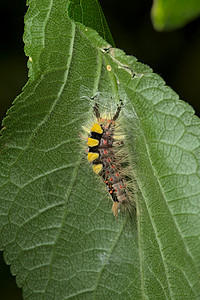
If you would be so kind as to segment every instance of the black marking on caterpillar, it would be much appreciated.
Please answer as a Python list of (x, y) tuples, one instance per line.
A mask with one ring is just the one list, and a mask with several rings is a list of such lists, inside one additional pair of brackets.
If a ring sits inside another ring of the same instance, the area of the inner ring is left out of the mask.
[(120, 162), (119, 157), (116, 153), (116, 148), (123, 147), (123, 141), (115, 137), (115, 133), (118, 126), (116, 122), (119, 116), (123, 106), (123, 101), (120, 99), (120, 103), (117, 107), (116, 112), (112, 118), (102, 118), (99, 111), (99, 106), (96, 102), (93, 107), (94, 113), (98, 121), (91, 126), (90, 132), (87, 143), (88, 147), (88, 160), (92, 163), (93, 167), (93, 171), (97, 174), (101, 176), (105, 184), (113, 202), (112, 210), (115, 217), (117, 217), (119, 208), (122, 204), (130, 206), (129, 192), (127, 188), (126, 177), (124, 174), (123, 167)]

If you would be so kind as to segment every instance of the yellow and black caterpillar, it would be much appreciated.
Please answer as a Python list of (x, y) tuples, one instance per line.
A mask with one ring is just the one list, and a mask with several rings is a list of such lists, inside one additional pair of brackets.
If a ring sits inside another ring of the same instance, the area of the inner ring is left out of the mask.
[(113, 202), (112, 210), (115, 217), (117, 217), (120, 204), (124, 204), (129, 203), (127, 186), (124, 172), (119, 157), (116, 152), (116, 147), (124, 143), (115, 136), (117, 126), (116, 121), (118, 118), (123, 105), (122, 99), (120, 101), (120, 105), (118, 105), (117, 110), (115, 114), (112, 118), (102, 118), (100, 114), (98, 103), (93, 107), (94, 111), (97, 121), (93, 125), (90, 131), (87, 143), (88, 147), (88, 153), (87, 155), (88, 161), (92, 163), (93, 167), (93, 171), (101, 176), (103, 180), (106, 185)]

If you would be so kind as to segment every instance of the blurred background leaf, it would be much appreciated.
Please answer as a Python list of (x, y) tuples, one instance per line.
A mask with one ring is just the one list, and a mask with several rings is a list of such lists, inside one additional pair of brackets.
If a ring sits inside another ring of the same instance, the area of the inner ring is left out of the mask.
[(200, 13), (200, 1), (198, 0), (189, 0), (191, 1), (183, 0), (154, 0), (151, 12), (152, 20), (155, 28), (160, 31), (165, 30), (172, 30), (184, 26), (184, 25), (198, 17), (199, 17)]

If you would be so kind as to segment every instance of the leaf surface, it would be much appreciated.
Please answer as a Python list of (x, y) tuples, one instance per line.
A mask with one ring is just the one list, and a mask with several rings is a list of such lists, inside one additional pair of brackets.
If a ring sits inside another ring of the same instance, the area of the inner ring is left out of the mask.
[[(7, 263), (11, 265), (11, 271), (16, 277), (18, 285), (22, 286), (25, 299), (173, 299), (198, 299), (200, 295), (199, 210), (200, 181), (199, 176), (200, 157), (199, 142), (200, 124), (191, 107), (179, 99), (177, 95), (148, 67), (140, 63), (133, 57), (127, 56), (120, 50), (111, 47), (93, 30), (71, 20), (68, 16), (68, 2), (36, 1), (31, 0), (26, 20), (25, 42), (27, 55), (32, 58), (29, 60), (31, 77), (20, 96), (16, 99), (5, 120), (1, 140), (0, 187), (1, 193), (0, 218), (1, 246)], [(86, 142), (81, 140), (82, 128), (93, 116), (94, 95), (102, 108), (114, 112), (119, 100), (123, 98), (122, 125), (126, 133), (126, 144), (132, 169), (137, 187), (136, 200), (136, 214), (120, 214), (117, 222), (111, 213), (111, 201), (105, 188), (99, 177), (95, 175), (85, 157)]]
[(92, 28), (98, 32), (100, 36), (113, 46), (115, 46), (115, 45), (106, 20), (99, 3), (97, 0), (72, 0), (74, 1), (69, 1), (68, 11), (69, 17), (75, 21), (82, 23), (84, 25)]

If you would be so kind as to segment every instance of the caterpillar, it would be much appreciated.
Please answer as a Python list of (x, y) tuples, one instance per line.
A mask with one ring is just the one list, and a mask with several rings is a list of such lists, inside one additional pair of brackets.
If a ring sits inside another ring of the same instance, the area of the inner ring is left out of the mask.
[(112, 209), (113, 214), (117, 218), (120, 205), (125, 205), (130, 203), (129, 196), (129, 192), (127, 187), (126, 178), (122, 163), (120, 161), (120, 150), (123, 145), (123, 140), (117, 137), (116, 134), (117, 129), (119, 126), (116, 122), (119, 116), (122, 109), (123, 103), (120, 99), (120, 103), (117, 107), (116, 112), (113, 117), (109, 118), (102, 118), (99, 111), (99, 107), (97, 103), (93, 106), (94, 114), (97, 120), (90, 129), (89, 134), (87, 141), (88, 150), (87, 151), (87, 159), (92, 165), (94, 173), (101, 176), (105, 184), (113, 202)]

